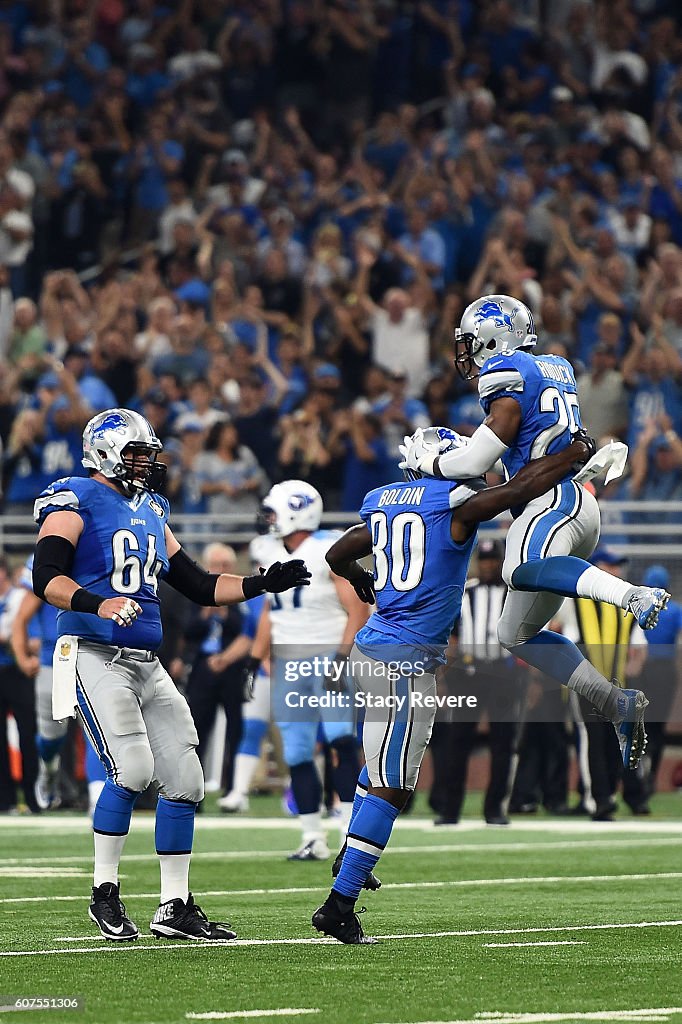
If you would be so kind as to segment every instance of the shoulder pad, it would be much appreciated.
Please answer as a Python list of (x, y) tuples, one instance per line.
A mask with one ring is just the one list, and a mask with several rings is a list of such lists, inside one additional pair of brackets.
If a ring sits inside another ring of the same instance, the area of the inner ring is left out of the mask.
[(463, 483), (455, 484), (450, 491), (449, 496), (450, 509), (454, 509), (464, 504), (477, 493), (485, 489), (487, 485), (484, 477), (470, 479)]
[(41, 524), (49, 512), (63, 510), (80, 511), (80, 501), (84, 488), (89, 482), (88, 478), (80, 478), (68, 477), (56, 481), (47, 487), (34, 503), (34, 520)]
[(480, 398), (487, 398), (497, 392), (507, 391), (520, 392), (524, 390), (525, 382), (523, 371), (525, 362), (521, 359), (526, 353), (511, 353), (511, 354), (495, 356), (484, 364), (479, 377), (478, 389)]

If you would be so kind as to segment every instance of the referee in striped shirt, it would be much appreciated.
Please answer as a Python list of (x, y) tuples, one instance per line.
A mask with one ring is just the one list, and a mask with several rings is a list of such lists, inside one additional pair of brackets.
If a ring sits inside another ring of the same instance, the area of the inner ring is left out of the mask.
[(461, 708), (452, 712), (452, 721), (442, 723), (435, 736), (432, 752), (435, 778), (430, 803), (439, 815), (435, 824), (456, 824), (459, 820), (466, 789), (466, 780), (469, 758), (476, 741), (478, 723), (485, 711), (489, 721), (490, 777), (484, 800), (484, 816), (487, 823), (493, 825), (509, 825), (506, 812), (512, 781), (512, 771), (521, 710), (521, 671), (512, 657), (502, 650), (497, 639), (497, 627), (506, 595), (506, 587), (502, 579), (503, 549), (497, 541), (481, 540), (478, 547), (478, 578), (468, 581), (462, 604), (455, 664), (445, 672), (445, 687), (450, 694), (476, 695), (478, 701), (476, 709)]

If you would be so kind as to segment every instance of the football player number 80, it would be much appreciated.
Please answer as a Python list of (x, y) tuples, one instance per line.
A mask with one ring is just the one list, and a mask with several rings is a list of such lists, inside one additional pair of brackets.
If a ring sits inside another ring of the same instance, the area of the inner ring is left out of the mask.
[(371, 516), (370, 525), (373, 543), (373, 553), (375, 561), (375, 590), (382, 590), (389, 580), (393, 588), (401, 593), (414, 589), (420, 582), (423, 574), (425, 558), (425, 523), (417, 512), (403, 512), (393, 517), (389, 532), (388, 516), (382, 511), (377, 511)]
[(122, 595), (131, 595), (139, 592), (144, 581), (156, 593), (158, 585), (157, 577), (162, 563), (157, 559), (156, 540), (154, 535), (148, 535), (146, 554), (142, 555), (139, 538), (130, 530), (121, 529), (114, 533), (112, 541), (113, 569), (110, 578), (111, 588)]

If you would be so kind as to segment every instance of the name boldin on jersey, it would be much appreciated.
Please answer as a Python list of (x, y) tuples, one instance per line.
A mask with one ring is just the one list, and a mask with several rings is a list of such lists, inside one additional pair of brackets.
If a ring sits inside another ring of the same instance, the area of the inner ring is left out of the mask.
[(420, 504), (425, 491), (425, 486), (416, 486), (405, 488), (390, 488), (383, 491), (378, 502), (379, 507), (389, 505)]

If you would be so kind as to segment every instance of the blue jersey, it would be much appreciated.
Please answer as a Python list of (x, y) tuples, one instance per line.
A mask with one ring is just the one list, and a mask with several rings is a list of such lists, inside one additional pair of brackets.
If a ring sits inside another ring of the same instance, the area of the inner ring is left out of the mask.
[(128, 627), (122, 627), (110, 620), (103, 620), (92, 614), (60, 610), (58, 616), (58, 635), (73, 635), (96, 642), (156, 651), (162, 640), (160, 605), (157, 593), (159, 576), (168, 570), (165, 530), (169, 514), (169, 505), (164, 497), (143, 492), (129, 498), (118, 491), (91, 478), (68, 477), (51, 484), (36, 501), (34, 515), (40, 525), (52, 511), (71, 510), (82, 517), (84, 528), (78, 542), (70, 575), (82, 587), (106, 598), (131, 597), (142, 607), (142, 614)]
[(368, 492), (360, 512), (372, 536), (376, 598), (376, 610), (356, 636), (356, 643), (360, 650), (379, 661), (427, 660), (429, 668), (444, 660), (444, 651), (454, 624), (459, 615), (470, 558), (475, 541), (475, 533), (463, 544), (455, 544), (450, 531), (452, 512), (486, 484), (481, 479), (462, 484), (452, 481), (425, 478), (414, 482), (399, 482)]
[(546, 454), (553, 454), (566, 448), (571, 442), (571, 434), (582, 425), (580, 416), (576, 382), (572, 367), (566, 359), (553, 355), (534, 356), (526, 352), (517, 351), (502, 355), (496, 355), (485, 362), (479, 376), (479, 397), (484, 412), (488, 414), (492, 403), (496, 398), (511, 397), (521, 406), (521, 421), (517, 437), (502, 458), (508, 477), (514, 476), (522, 467)]
[[(40, 657), (41, 665), (51, 667), (54, 649), (58, 635), (57, 619), (59, 614), (58, 609), (46, 602), (41, 602), (40, 608), (29, 624), (28, 630), (29, 636), (36, 637), (41, 641), (41, 653)], [(32, 579), (33, 555), (31, 555), (23, 569), (20, 579), (20, 586), (33, 593)]]

